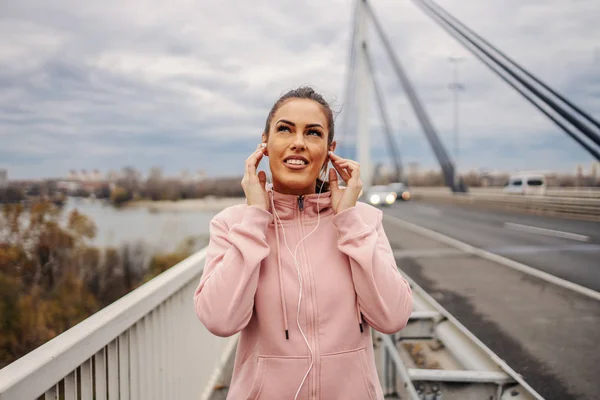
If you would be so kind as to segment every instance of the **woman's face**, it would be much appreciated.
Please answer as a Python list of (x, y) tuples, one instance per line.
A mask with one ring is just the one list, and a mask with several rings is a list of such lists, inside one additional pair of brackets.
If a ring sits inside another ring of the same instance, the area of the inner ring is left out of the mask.
[(328, 132), (327, 120), (320, 104), (312, 100), (304, 99), (289, 99), (275, 113), (270, 124), (268, 136), (263, 133), (263, 142), (267, 142), (267, 151), (273, 182), (273, 189), (278, 192), (297, 195), (315, 193), (315, 183), (327, 158), (327, 152), (335, 150), (335, 142), (328, 148)]

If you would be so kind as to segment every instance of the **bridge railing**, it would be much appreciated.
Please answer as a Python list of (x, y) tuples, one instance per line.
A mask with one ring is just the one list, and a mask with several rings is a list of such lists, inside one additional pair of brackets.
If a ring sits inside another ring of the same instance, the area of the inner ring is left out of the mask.
[[(600, 198), (600, 187), (549, 187), (544, 190), (543, 196), (552, 197), (589, 198)], [(422, 194), (447, 194), (452, 192), (446, 187), (420, 186), (411, 187), (411, 191)], [(495, 195), (506, 194), (501, 187), (468, 187), (469, 194), (480, 195), (484, 195), (488, 194)], [(512, 196), (516, 196), (513, 193)], [(539, 197), (541, 195), (535, 195)]]
[(226, 340), (213, 336), (198, 321), (193, 307), (192, 296), (203, 270), (206, 250), (202, 250), (28, 354), (0, 370), (0, 400), (29, 399), (101, 400), (106, 399), (175, 399), (198, 398), (208, 389), (212, 374), (227, 344)]
[[(495, 354), (409, 277), (403, 274), (410, 284), (413, 292), (414, 307), (408, 325), (401, 331), (390, 336), (375, 332), (375, 354), (381, 383), (386, 398), (416, 400), (423, 399), (442, 400), (481, 398), (499, 400), (509, 399), (530, 400), (544, 400), (525, 380)], [(410, 355), (411, 350), (417, 349), (417, 355)], [(429, 364), (437, 364), (433, 369)]]
[(488, 189), (470, 189), (469, 193), (452, 193), (446, 188), (422, 188), (418, 187), (411, 189), (412, 198), (433, 201), (477, 205), (499, 208), (509, 208), (521, 210), (527, 210), (539, 213), (581, 217), (593, 220), (600, 220), (600, 191), (594, 189), (586, 190), (563, 190), (553, 189), (542, 195), (528, 194), (528, 195), (504, 193), (500, 190)]

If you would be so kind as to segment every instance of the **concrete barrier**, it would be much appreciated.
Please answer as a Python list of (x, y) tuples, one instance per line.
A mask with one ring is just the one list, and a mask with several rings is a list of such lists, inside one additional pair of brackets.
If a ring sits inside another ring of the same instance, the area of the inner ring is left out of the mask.
[(470, 189), (469, 193), (452, 193), (446, 188), (424, 188), (417, 187), (411, 189), (412, 199), (419, 200), (445, 202), (478, 206), (515, 209), (543, 214), (550, 214), (577, 217), (594, 220), (600, 220), (600, 192), (597, 188), (583, 189), (548, 189), (545, 195), (532, 195), (510, 194), (503, 193), (501, 189), (477, 188)]

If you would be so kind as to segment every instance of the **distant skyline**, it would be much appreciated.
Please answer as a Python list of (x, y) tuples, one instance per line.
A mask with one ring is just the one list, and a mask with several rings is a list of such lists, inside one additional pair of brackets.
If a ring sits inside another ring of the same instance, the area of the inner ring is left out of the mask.
[[(71, 169), (119, 170), (127, 164), (145, 172), (153, 166), (161, 166), (168, 176), (184, 169), (205, 171), (208, 176), (230, 176), (243, 174), (243, 162), (258, 142), (269, 108), (280, 94), (299, 85), (311, 85), (324, 94), (338, 111), (343, 107), (343, 93), (353, 0), (337, 0), (297, 2), (226, 0), (218, 3), (138, 0), (132, 3), (113, 0), (95, 2), (24, 0), (0, 4), (0, 148), (0, 169), (6, 169), (10, 179), (66, 177)], [(592, 158), (451, 38), (410, 1), (373, 1), (372, 3), (450, 154), (453, 155), (451, 69), (448, 56), (465, 57), (459, 65), (460, 82), (467, 88), (460, 95), (460, 170), (485, 168), (497, 170), (542, 169), (574, 173), (578, 164), (589, 170)], [(517, 0), (493, 0), (467, 3), (456, 0), (438, 0), (440, 5), (595, 117), (600, 120), (600, 23), (600, 3), (596, 0), (552, 0), (528, 3)], [(389, 113), (400, 145), (403, 163), (418, 162), (426, 169), (437, 164), (375, 35), (371, 31), (370, 41), (380, 82), (385, 89)], [(375, 102), (371, 105), (373, 161), (388, 161)]]

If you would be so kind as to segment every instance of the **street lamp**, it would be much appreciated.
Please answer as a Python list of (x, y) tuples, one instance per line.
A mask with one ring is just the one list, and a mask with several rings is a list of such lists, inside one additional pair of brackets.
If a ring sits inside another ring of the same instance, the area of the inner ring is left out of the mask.
[(459, 158), (459, 121), (458, 92), (464, 89), (464, 85), (459, 82), (458, 71), (458, 63), (464, 61), (465, 57), (449, 57), (448, 59), (453, 65), (453, 81), (448, 87), (453, 91), (454, 111), (454, 181), (457, 186), (459, 183), (459, 174), (458, 170)]

